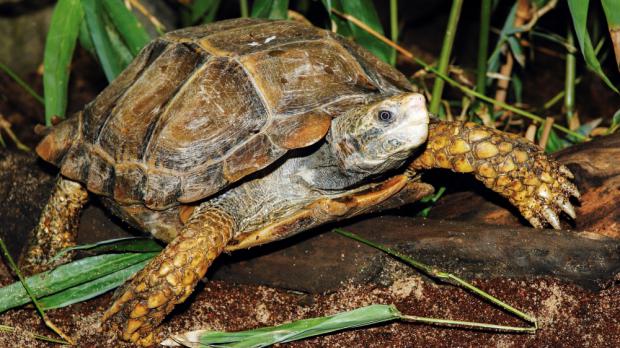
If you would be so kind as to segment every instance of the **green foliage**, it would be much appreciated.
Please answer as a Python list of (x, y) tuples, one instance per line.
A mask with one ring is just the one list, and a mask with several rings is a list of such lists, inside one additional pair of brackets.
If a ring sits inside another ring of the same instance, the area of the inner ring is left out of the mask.
[(111, 20), (104, 10), (104, 6), (102, 1), (94, 0), (82, 0), (85, 15), (85, 19), (90, 37), (91, 37), (97, 56), (107, 78), (110, 82), (123, 71), (125, 67), (129, 64), (132, 58), (128, 48), (120, 40)]
[(620, 28), (620, 1), (616, 0), (601, 0), (602, 5), (604, 12), (606, 16), (607, 22), (610, 29), (611, 30)]
[(151, 41), (151, 38), (142, 25), (136, 18), (131, 11), (126, 8), (122, 1), (118, 0), (103, 0), (102, 2), (106, 11), (113, 23), (115, 28), (121, 36), (124, 42), (131, 53), (132, 57), (135, 57), (146, 44)]
[[(86, 258), (58, 267), (53, 270), (29, 277), (25, 280), (42, 304), (52, 306), (56, 308), (90, 298), (109, 290), (121, 284), (134, 272), (140, 269), (137, 265), (141, 264), (142, 266), (159, 252), (147, 252), (145, 253), (125, 253), (100, 255)], [(31, 301), (24, 287), (19, 281), (0, 289), (0, 312), (23, 305)], [(131, 267), (131, 271), (126, 270)]]
[(587, 20), (589, 4), (589, 0), (568, 0), (568, 4), (573, 21), (575, 31), (581, 51), (588, 66), (615, 92), (620, 94), (620, 92), (611, 82), (605, 74), (595, 53), (588, 31), (587, 24)]
[(221, 4), (221, 0), (195, 0), (189, 5), (181, 12), (181, 18), (184, 26), (188, 26), (195, 25), (199, 23), (209, 23), (213, 21)]
[(607, 132), (609, 134), (613, 133), (619, 129), (620, 127), (620, 109), (616, 111), (612, 118), (612, 121), (610, 126)]
[(281, 19), (288, 19), (288, 12), (289, 0), (255, 0), (253, 4), (251, 13), (251, 17), (258, 18)]
[(342, 20), (331, 12), (332, 8), (344, 13), (350, 14), (363, 22), (377, 32), (383, 35), (384, 31), (373, 3), (371, 0), (355, 0), (351, 1), (339, 0), (321, 0), (324, 6), (336, 24), (337, 32), (344, 36), (353, 37), (356, 42), (371, 52), (380, 59), (387, 63), (391, 63), (391, 59), (394, 50), (392, 48), (376, 38), (363, 29), (350, 22)]
[(51, 121), (54, 116), (63, 118), (65, 115), (67, 103), (69, 72), (71, 61), (83, 14), (79, 0), (59, 0), (54, 10), (46, 40), (44, 55), (44, 74), (43, 78), (45, 106), (45, 119), (47, 127), (52, 125)]
[[(300, 320), (281, 325), (238, 332), (220, 332), (206, 331), (198, 333), (199, 339), (197, 343), (206, 346), (218, 345), (233, 346), (237, 348), (248, 347), (264, 347), (278, 343), (288, 342), (348, 329), (361, 327), (399, 319), (402, 315), (394, 306), (376, 304), (329, 316)], [(180, 341), (188, 345), (195, 342)]]

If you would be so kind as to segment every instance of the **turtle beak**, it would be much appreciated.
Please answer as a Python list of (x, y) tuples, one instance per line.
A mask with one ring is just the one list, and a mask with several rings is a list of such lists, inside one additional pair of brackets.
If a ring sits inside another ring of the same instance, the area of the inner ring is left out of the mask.
[(409, 145), (413, 147), (417, 147), (423, 144), (427, 140), (428, 132), (429, 114), (426, 107), (426, 102), (423, 95), (417, 93), (413, 93), (405, 96), (401, 103), (401, 110), (406, 116), (404, 119), (402, 126), (402, 130), (407, 136)]

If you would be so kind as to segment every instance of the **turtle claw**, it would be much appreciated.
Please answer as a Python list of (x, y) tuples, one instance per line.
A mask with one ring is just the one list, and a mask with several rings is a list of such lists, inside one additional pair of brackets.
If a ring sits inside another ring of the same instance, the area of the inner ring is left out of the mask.
[(530, 217), (528, 220), (533, 227), (542, 229), (544, 227), (541, 221), (536, 217)]
[(577, 188), (573, 183), (566, 181), (563, 186), (564, 189), (572, 196), (577, 197), (575, 198), (580, 198), (581, 196)]
[(554, 229), (561, 229), (559, 218), (555, 212), (554, 212), (551, 208), (547, 207), (543, 209), (542, 213), (545, 218), (551, 225)]
[(559, 169), (560, 173), (564, 175), (565, 176), (570, 179), (574, 179), (574, 176), (572, 172), (564, 165), (560, 165)]
[(558, 199), (557, 203), (560, 208), (569, 216), (573, 219), (575, 219), (576, 215), (575, 210), (571, 203), (566, 200), (562, 199)]

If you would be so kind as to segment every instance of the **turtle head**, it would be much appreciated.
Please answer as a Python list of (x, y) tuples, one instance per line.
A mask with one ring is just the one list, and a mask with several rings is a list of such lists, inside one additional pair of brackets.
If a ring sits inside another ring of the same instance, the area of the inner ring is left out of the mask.
[(370, 104), (357, 107), (334, 119), (330, 131), (328, 138), (332, 151), (338, 159), (341, 169), (345, 171), (370, 175), (379, 174), (402, 165), (405, 160), (410, 157), (415, 149), (427, 141), (429, 117), (426, 107), (424, 95), (416, 93), (408, 93), (390, 97)]

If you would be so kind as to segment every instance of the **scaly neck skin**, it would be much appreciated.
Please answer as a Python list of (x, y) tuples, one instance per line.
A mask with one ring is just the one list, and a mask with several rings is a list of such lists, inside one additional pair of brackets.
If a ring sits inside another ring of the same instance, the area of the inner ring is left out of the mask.
[(297, 155), (293, 154), (279, 166), (264, 176), (254, 178), (232, 188), (213, 199), (208, 203), (230, 213), (239, 224), (239, 233), (249, 229), (257, 229), (276, 220), (281, 217), (289, 215), (305, 207), (320, 197), (340, 194), (366, 180), (369, 176), (355, 173), (343, 173), (328, 143), (324, 142), (308, 155)]

